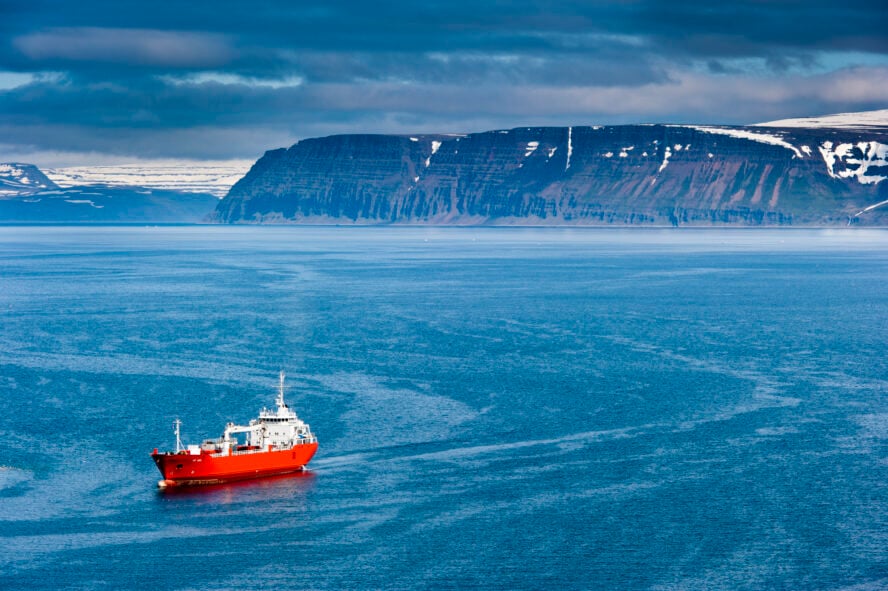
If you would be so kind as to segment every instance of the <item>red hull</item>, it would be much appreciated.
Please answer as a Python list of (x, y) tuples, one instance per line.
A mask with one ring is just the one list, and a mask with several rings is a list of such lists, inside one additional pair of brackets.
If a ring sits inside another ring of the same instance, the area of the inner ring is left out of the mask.
[(221, 483), (301, 471), (314, 455), (318, 446), (317, 442), (292, 446), (294, 447), (285, 450), (265, 451), (236, 452), (231, 455), (226, 455), (203, 452), (198, 455), (191, 455), (186, 452), (174, 453), (153, 453), (152, 457), (164, 478), (158, 486), (166, 487)]

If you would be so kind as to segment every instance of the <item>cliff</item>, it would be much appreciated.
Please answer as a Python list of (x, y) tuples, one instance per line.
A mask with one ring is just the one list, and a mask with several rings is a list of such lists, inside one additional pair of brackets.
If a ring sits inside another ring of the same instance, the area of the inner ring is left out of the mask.
[(533, 127), (451, 136), (342, 135), (301, 141), (290, 148), (268, 151), (217, 205), (214, 220), (226, 223), (448, 224), (549, 225), (888, 225), (888, 207), (870, 207), (888, 198), (888, 127), (792, 127), (739, 127), (640, 125), (593, 127)]

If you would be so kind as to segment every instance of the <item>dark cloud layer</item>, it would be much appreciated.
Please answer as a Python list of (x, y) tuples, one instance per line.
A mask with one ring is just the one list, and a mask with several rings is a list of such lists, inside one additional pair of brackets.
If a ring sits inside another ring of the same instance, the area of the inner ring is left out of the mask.
[(777, 1), (742, 0), (720, 3), (643, 1), (581, 2), (418, 2), (373, 3), (337, 1), (304, 7), (292, 2), (150, 2), (133, 6), (107, 0), (0, 2), (0, 128), (5, 146), (21, 151), (59, 150), (150, 157), (252, 157), (262, 150), (306, 136), (347, 132), (469, 131), (522, 125), (645, 122), (655, 121), (733, 123), (885, 107), (888, 102), (888, 13), (883, 2)]

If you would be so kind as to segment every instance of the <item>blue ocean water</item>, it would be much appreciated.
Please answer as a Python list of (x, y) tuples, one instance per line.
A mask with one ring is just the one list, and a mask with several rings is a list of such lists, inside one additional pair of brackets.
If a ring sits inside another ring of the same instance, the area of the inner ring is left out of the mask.
[[(888, 587), (888, 359), (888, 231), (625, 230), (219, 227), (3, 227), (0, 239), (0, 589), (879, 589)], [(173, 447), (172, 420), (181, 417), (185, 442), (219, 435), (226, 421), (246, 421), (273, 401), (278, 370), (288, 372), (288, 400), (319, 436), (321, 447), (307, 474), (168, 494), (158, 491), (151, 449)]]

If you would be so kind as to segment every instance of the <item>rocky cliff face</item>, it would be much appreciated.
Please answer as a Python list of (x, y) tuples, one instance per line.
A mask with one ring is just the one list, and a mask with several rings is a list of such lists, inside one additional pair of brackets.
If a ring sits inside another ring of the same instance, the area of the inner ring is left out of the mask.
[(636, 126), (523, 128), (454, 136), (417, 136), (349, 135), (305, 140), (289, 148), (267, 152), (217, 206), (215, 220), (228, 223), (286, 222), (375, 224), (386, 223), (441, 224), (646, 225), (888, 225), (888, 206), (871, 207), (888, 198), (888, 128), (711, 127), (695, 126)]

